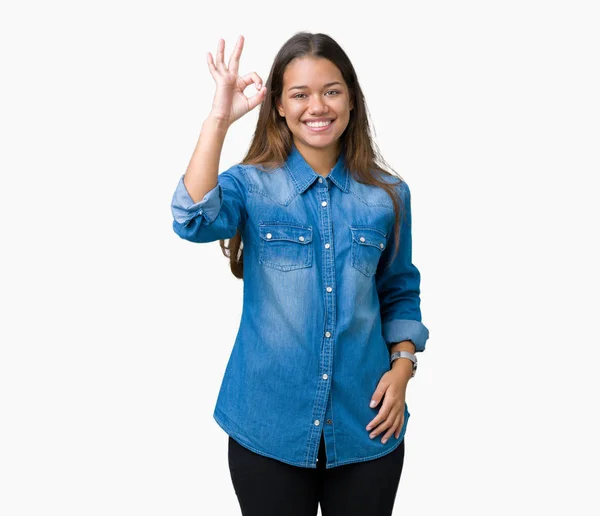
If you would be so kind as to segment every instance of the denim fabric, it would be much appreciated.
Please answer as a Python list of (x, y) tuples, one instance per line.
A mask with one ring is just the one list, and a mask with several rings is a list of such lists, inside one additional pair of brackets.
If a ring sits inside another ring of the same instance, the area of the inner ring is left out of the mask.
[[(218, 184), (195, 204), (188, 194), (181, 175), (172, 200), (173, 230), (182, 238), (199, 244), (233, 237), (239, 228), (243, 244), (244, 292), (240, 325), (223, 378), (213, 417), (225, 432), (251, 451), (300, 467), (316, 468), (322, 431), (326, 446), (327, 468), (373, 459), (390, 453), (402, 442), (410, 415), (405, 403), (405, 417), (399, 440), (393, 436), (384, 444), (380, 442), (383, 433), (371, 440), (366, 427), (382, 406), (368, 407), (381, 376), (390, 369), (389, 348), (396, 342), (410, 339), (421, 353), (430, 334), (420, 317), (420, 272), (412, 262), (410, 191), (405, 181), (394, 186), (403, 198), (406, 210), (401, 229), (399, 252), (390, 267), (386, 269), (394, 250), (394, 214), (392, 201), (384, 189), (356, 182), (346, 167), (342, 154), (326, 179), (313, 171), (294, 144), (284, 166), (266, 172), (257, 166), (237, 164), (218, 174)], [(381, 174), (385, 180), (393, 184), (399, 179)]]

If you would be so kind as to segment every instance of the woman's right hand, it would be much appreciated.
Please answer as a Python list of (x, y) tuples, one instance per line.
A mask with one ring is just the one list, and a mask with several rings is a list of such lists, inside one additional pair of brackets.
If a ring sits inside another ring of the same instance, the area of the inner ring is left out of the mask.
[[(238, 75), (239, 61), (243, 47), (244, 39), (240, 34), (227, 67), (224, 62), (224, 51), (225, 43), (224, 39), (219, 39), (218, 47), (216, 55), (216, 65), (213, 61), (211, 53), (207, 52), (207, 60), (210, 72), (216, 83), (216, 90), (210, 115), (211, 116), (230, 125), (261, 103), (265, 97), (267, 89), (262, 80), (257, 73), (252, 72), (242, 77)], [(244, 91), (253, 82), (258, 92), (250, 98), (245, 96)]]

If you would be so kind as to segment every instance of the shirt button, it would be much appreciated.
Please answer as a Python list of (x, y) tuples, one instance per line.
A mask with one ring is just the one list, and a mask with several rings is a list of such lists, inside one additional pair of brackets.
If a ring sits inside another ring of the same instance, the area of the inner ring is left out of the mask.
[(300, 236), (299, 239), (299, 240), (303, 242), (305, 240), (304, 236)]
[(325, 246), (326, 249), (329, 249), (330, 248), (330, 244), (328, 243), (326, 243)]
[(318, 180), (319, 183), (322, 183), (323, 182), (323, 178), (321, 176)]
[(331, 338), (331, 334), (328, 330), (325, 334), (325, 336), (329, 338), (330, 336)]
[(332, 424), (332, 420), (331, 419), (327, 419), (327, 424)]
[(332, 292), (332, 287), (328, 287), (326, 288), (327, 292)]
[(201, 210), (199, 210), (199, 214), (202, 214), (204, 212)]
[(323, 207), (327, 206), (327, 202), (325, 201), (324, 201), (321, 203)]
[(272, 238), (272, 234), (271, 233), (267, 233), (266, 236), (267, 240), (268, 239)]
[(361, 242), (365, 242), (365, 238), (364, 237), (360, 237), (360, 240)]
[(380, 243), (380, 248), (383, 249), (384, 248), (384, 244), (382, 243)]
[(322, 377), (325, 381), (326, 380), (328, 379), (328, 375), (327, 374), (323, 374)]
[(319, 420), (315, 420), (314, 422), (315, 426), (319, 426), (320, 422)]

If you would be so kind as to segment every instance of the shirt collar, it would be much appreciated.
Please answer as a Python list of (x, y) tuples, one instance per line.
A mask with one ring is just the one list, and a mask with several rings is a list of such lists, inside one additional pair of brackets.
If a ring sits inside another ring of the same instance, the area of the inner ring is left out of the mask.
[[(292, 143), (292, 149), (286, 161), (286, 167), (293, 181), (298, 192), (303, 193), (317, 178), (322, 177), (314, 171), (306, 161), (294, 143)], [(346, 193), (349, 191), (349, 172), (346, 167), (342, 151), (335, 165), (327, 177), (331, 179), (333, 183)]]

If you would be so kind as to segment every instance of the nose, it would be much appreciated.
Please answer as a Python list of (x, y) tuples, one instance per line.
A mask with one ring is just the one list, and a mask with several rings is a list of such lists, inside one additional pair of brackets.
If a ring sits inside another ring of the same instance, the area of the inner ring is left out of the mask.
[(322, 96), (318, 93), (317, 95), (311, 96), (309, 100), (309, 113), (314, 116), (325, 114), (327, 111), (327, 107)]

